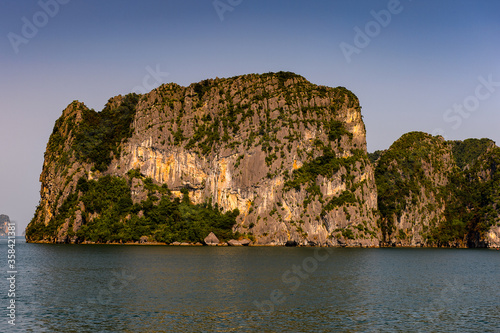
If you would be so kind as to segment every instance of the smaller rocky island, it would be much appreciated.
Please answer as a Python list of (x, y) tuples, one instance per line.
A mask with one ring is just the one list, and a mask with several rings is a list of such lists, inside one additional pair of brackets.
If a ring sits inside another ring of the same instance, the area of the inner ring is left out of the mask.
[(8, 234), (8, 224), (10, 223), (10, 219), (9, 216), (5, 215), (1, 214), (3, 215), (0, 215), (0, 237), (6, 237)]

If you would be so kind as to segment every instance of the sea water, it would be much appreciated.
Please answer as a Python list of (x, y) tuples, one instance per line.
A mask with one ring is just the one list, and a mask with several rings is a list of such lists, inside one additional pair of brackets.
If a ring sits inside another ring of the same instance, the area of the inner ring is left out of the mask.
[(3, 310), (0, 319), (0, 332), (300, 332), (500, 332), (500, 251), (459, 249), (394, 249), (249, 247), (201, 247), (27, 244), (18, 238), (16, 245), (15, 326), (9, 323), (9, 287), (7, 259), (8, 249), (6, 240), (0, 240), (0, 267), (4, 276), (0, 284), (0, 304)]

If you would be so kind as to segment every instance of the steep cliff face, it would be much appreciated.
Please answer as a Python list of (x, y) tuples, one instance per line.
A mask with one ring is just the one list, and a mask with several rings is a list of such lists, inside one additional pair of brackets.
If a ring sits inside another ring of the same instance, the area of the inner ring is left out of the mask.
[[(239, 212), (233, 231), (254, 238), (257, 244), (283, 244), (291, 240), (301, 244), (377, 246), (381, 235), (377, 226), (377, 195), (373, 168), (367, 157), (364, 125), (358, 99), (348, 89), (316, 86), (298, 75), (280, 72), (260, 75), (248, 75), (225, 79), (207, 80), (185, 87), (174, 84), (163, 85), (147, 94), (120, 96), (111, 99), (101, 113), (96, 113), (77, 101), (70, 104), (56, 123), (48, 144), (41, 178), (41, 201), (26, 233), (28, 241), (69, 242), (88, 241), (83, 231), (97, 221), (103, 221), (105, 212), (90, 208), (88, 187), (97, 186), (102, 177), (116, 177), (125, 181), (131, 201), (124, 197), (121, 208), (114, 211), (117, 229), (134, 228), (131, 221), (148, 218), (144, 203), (151, 200), (156, 207), (164, 196), (181, 198), (184, 192), (194, 204), (214, 204), (225, 212)], [(155, 239), (156, 233), (140, 235)]]
[(420, 132), (413, 132), (404, 135), (386, 151), (372, 156), (376, 163), (376, 179), (378, 190), (378, 205), (381, 216), (379, 223), (383, 233), (383, 241), (384, 245), (408, 246), (499, 247), (499, 183), (500, 179), (498, 171), (499, 149), (491, 140), (484, 139), (480, 140), (475, 139), (447, 142), (440, 137), (436, 137)]
[(500, 247), (500, 149), (493, 141), (486, 139), (469, 139), (462, 142), (452, 142), (454, 155), (460, 171), (455, 182), (458, 204), (454, 206), (449, 219), (460, 220), (466, 222), (466, 235), (465, 240), (468, 247)]
[(427, 233), (446, 219), (445, 214), (446, 205), (449, 195), (447, 188), (454, 166), (451, 148), (443, 139), (419, 132), (412, 132), (404, 135), (391, 146), (378, 160), (376, 170), (376, 179), (378, 188), (379, 200), (378, 204), (381, 214), (380, 225), (383, 231), (385, 243), (406, 246), (416, 246), (427, 245)]

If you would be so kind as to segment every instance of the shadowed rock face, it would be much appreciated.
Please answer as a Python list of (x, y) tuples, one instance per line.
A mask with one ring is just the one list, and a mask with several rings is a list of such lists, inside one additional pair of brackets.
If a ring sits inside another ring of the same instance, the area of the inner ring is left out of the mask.
[(0, 215), (0, 236), (6, 236), (8, 232), (8, 224), (10, 221), (9, 216), (5, 215)]
[(413, 132), (404, 135), (387, 150), (378, 161), (376, 171), (379, 199), (378, 204), (382, 216), (381, 221), (385, 241), (388, 245), (413, 246), (422, 246), (427, 244), (427, 232), (445, 219), (446, 204), (450, 199), (449, 189), (447, 188), (455, 166), (450, 145), (443, 139), (419, 132)]
[(497, 167), (500, 163), (500, 149), (493, 141), (486, 139), (470, 139), (463, 141), (449, 141), (420, 132), (412, 132), (404, 135), (382, 154), (376, 163), (376, 180), (378, 188), (378, 204), (381, 215), (381, 224), (385, 245), (408, 246), (498, 247), (500, 243), (500, 173)]
[[(129, 96), (112, 98), (100, 115), (87, 109), (81, 102), (70, 103), (57, 122), (48, 144), (41, 178), (41, 200), (31, 224), (47, 224), (57, 218), (64, 200), (76, 190), (78, 178), (97, 179), (105, 175), (125, 177), (128, 171), (135, 169), (158, 185), (164, 184), (179, 198), (181, 189), (187, 189), (194, 204), (210, 200), (226, 211), (238, 209), (240, 213), (234, 229), (240, 233), (253, 234), (256, 243), (284, 245), (289, 239), (301, 244), (341, 244), (376, 246), (380, 235), (376, 223), (376, 194), (373, 168), (367, 159), (365, 129), (357, 97), (347, 89), (318, 86), (293, 73), (269, 73), (203, 81), (186, 87), (170, 84), (163, 85), (131, 103)], [(55, 222), (54, 233), (47, 241), (75, 241), (75, 234), (81, 225), (98, 216), (88, 216), (82, 203), (75, 200), (75, 206), (64, 221)], [(142, 202), (148, 197), (142, 183), (135, 178), (131, 190), (133, 202)], [(97, 131), (103, 121), (111, 124)], [(99, 135), (107, 139), (99, 142)]]

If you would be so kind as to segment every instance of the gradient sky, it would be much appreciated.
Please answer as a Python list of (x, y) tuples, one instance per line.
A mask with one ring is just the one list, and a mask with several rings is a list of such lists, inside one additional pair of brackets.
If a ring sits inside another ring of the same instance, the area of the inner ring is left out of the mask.
[[(184, 85), (210, 78), (284, 70), (300, 74), (313, 83), (334, 87), (345, 86), (359, 97), (367, 130), (368, 151), (386, 149), (405, 132), (417, 130), (442, 135), (449, 139), (490, 138), (500, 143), (500, 2), (496, 0), (450, 0), (438, 1), (416, 0), (362, 0), (301, 1), (281, 0), (221, 0), (216, 3), (227, 11), (217, 13), (213, 0), (144, 1), (90, 0), (52, 0), (2, 0), (0, 4), (0, 182), (0, 212), (18, 222), (18, 233), (22, 232), (32, 217), (39, 199), (39, 181), (46, 144), (55, 122), (64, 108), (76, 99), (99, 111), (110, 97), (146, 87), (156, 87), (162, 83), (173, 82)], [(341, 47), (348, 44), (358, 49), (347, 60)], [(158, 68), (158, 80), (145, 78)], [(379, 13), (383, 24), (377, 23), (372, 13)], [(33, 22), (37, 24), (35, 31), (28, 29)]]

